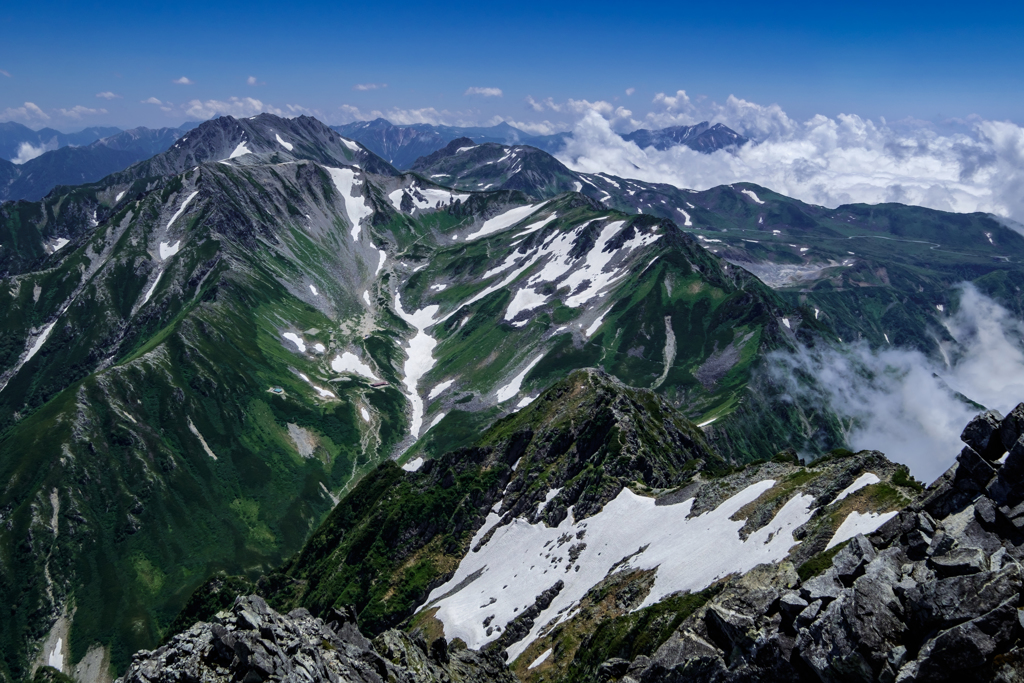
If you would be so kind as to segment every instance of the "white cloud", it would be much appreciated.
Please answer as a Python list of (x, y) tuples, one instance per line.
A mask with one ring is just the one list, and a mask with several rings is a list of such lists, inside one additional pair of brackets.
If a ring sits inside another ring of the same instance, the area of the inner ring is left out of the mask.
[(25, 102), (22, 107), (12, 108), (7, 108), (0, 112), (0, 118), (7, 120), (20, 120), (28, 122), (49, 120), (50, 118), (45, 112), (32, 102)]
[(703, 120), (720, 122), (762, 142), (707, 155), (679, 146), (661, 152), (652, 148), (644, 150), (616, 135), (613, 128), (622, 128), (625, 120), (606, 103), (569, 100), (566, 104), (532, 102), (534, 110), (589, 109), (575, 126), (573, 136), (559, 159), (579, 171), (605, 172), (697, 190), (740, 181), (753, 182), (807, 202), (833, 207), (846, 203), (898, 202), (957, 212), (983, 211), (1020, 220), (1024, 219), (1024, 129), (1010, 122), (976, 121), (960, 122), (944, 134), (915, 122), (893, 127), (849, 114), (831, 118), (819, 115), (799, 124), (776, 105), (763, 106), (730, 97), (725, 105), (695, 103), (681, 90), (674, 96), (659, 94), (654, 100), (659, 109), (636, 122), (649, 127), (690, 124)]
[(46, 150), (45, 146), (34, 146), (27, 142), (23, 142), (19, 147), (17, 156), (11, 160), (12, 163), (20, 165), (43, 154)]
[(123, 97), (110, 91), (105, 91), (96, 94), (94, 97), (109, 100), (120, 99)]
[(243, 98), (231, 97), (227, 101), (211, 100), (202, 101), (197, 99), (188, 102), (186, 112), (188, 116), (203, 119), (208, 119), (220, 115), (229, 115), (237, 118), (252, 116), (264, 112), (282, 116), (286, 115), (285, 111), (266, 104), (257, 99), (248, 97)]
[(551, 135), (560, 132), (565, 132), (571, 129), (571, 126), (561, 123), (557, 123), (547, 120), (536, 122), (517, 121), (510, 118), (505, 118), (501, 116), (495, 116), (486, 122), (486, 125), (491, 126), (504, 122), (518, 129), (533, 135)]
[(537, 100), (527, 95), (526, 102), (529, 108), (536, 112), (552, 111), (558, 113), (578, 116), (593, 112), (610, 121), (613, 127), (633, 129), (637, 127), (638, 122), (634, 120), (632, 111), (620, 106), (601, 100), (594, 101), (569, 99), (564, 102), (556, 102), (551, 97), (541, 100)]
[(265, 82), (260, 81), (254, 76), (249, 76), (246, 81), (247, 84), (251, 86), (265, 85)]
[(195, 82), (185, 76), (181, 77), (173, 80), (172, 83), (183, 85), (190, 85)]
[(9, 78), (11, 77), (11, 75), (8, 71), (1, 69), (0, 70), (0, 75), (2, 75)]
[(630, 96), (635, 93), (635, 88), (631, 87), (625, 90), (625, 95)]
[(345, 104), (338, 108), (341, 113), (339, 123), (347, 123), (355, 121), (368, 120), (383, 118), (396, 125), (409, 125), (419, 123), (426, 123), (434, 125), (475, 125), (464, 120), (462, 113), (436, 109), (432, 107), (413, 109), (394, 108), (386, 110), (373, 110), (365, 111), (356, 106)]
[(500, 88), (488, 87), (470, 87), (465, 91), (464, 95), (480, 95), (486, 97), (500, 97), (504, 95)]
[(163, 105), (162, 101), (155, 97), (149, 97), (148, 99), (141, 101), (141, 103), (148, 104), (159, 105)]
[(100, 108), (98, 109), (85, 107), (81, 105), (77, 105), (69, 109), (58, 109), (59, 113), (64, 117), (76, 120), (80, 120), (83, 116), (87, 116), (99, 114), (106, 114), (108, 110)]
[[(954, 391), (1005, 414), (1024, 398), (1024, 353), (1021, 346), (1024, 324), (1012, 318), (1007, 311), (969, 285), (963, 285), (959, 310), (943, 322), (958, 344), (948, 350), (948, 361), (942, 364), (915, 351), (891, 348), (873, 351), (863, 344), (850, 345), (842, 352), (819, 345), (814, 349), (803, 348), (797, 353), (779, 353), (771, 356), (773, 380), (786, 388), (791, 397), (829, 405), (851, 425), (847, 437), (853, 449), (879, 449), (892, 460), (909, 465), (914, 474), (928, 483), (948, 468), (963, 445), (958, 438), (964, 426), (978, 412), (955, 396)], [(799, 373), (808, 373), (818, 381), (815, 389), (796, 383)]]
[(364, 84), (357, 84), (352, 86), (352, 89), (358, 91), (367, 91), (381, 89), (388, 87), (387, 83), (366, 83)]

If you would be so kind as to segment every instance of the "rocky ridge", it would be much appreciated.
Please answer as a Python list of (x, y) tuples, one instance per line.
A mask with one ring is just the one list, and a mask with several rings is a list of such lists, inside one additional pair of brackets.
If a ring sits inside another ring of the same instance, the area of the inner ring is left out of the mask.
[(220, 612), (208, 622), (199, 622), (155, 651), (138, 651), (126, 673), (117, 683), (140, 683), (180, 681), (241, 681), (248, 683), (263, 681), (320, 681), (362, 683), (429, 683), (447, 681), (510, 683), (516, 680), (497, 656), (473, 651), (454, 643), (450, 645), (441, 637), (429, 645), (420, 637), (393, 630), (381, 635), (372, 643), (360, 633), (351, 612), (336, 609), (325, 619), (315, 618), (305, 609), (296, 609), (280, 615), (258, 596), (242, 596), (236, 599), (230, 610)]
[(822, 573), (802, 580), (791, 562), (761, 566), (736, 580), (684, 622), (651, 657), (607, 660), (600, 668), (601, 679), (636, 683), (654, 681), (879, 681), (1024, 680), (1024, 611), (1021, 607), (1024, 512), (1024, 476), (1024, 407), (1022, 403), (1006, 419), (994, 412), (982, 414), (968, 425), (962, 437), (966, 444), (953, 467), (906, 508), (871, 534), (854, 536)]

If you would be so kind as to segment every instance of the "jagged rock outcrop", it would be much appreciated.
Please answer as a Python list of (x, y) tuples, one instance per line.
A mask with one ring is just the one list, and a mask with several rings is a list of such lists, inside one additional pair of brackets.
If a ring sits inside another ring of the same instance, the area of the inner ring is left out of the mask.
[(236, 598), (231, 610), (219, 613), (210, 623), (199, 622), (155, 651), (139, 651), (119, 683), (138, 683), (182, 681), (240, 681), (247, 683), (266, 681), (321, 681), (361, 683), (425, 683), (456, 681), (471, 683), (512, 683), (516, 680), (498, 656), (476, 652), (438, 638), (428, 646), (422, 638), (397, 631), (386, 631), (372, 643), (361, 634), (350, 611), (335, 610), (326, 620), (312, 617), (306, 609), (296, 609), (282, 616), (257, 595)]
[(994, 412), (980, 415), (963, 431), (964, 448), (953, 467), (906, 508), (869, 536), (857, 535), (837, 553), (825, 572), (802, 581), (791, 563), (761, 566), (727, 585), (721, 593), (686, 620), (651, 657), (605, 663), (605, 679), (642, 683), (657, 681), (817, 681), (832, 683), (851, 681), (918, 682), (979, 680), (1024, 681), (1024, 612), (1022, 608), (1024, 527), (1024, 407), (1022, 403), (1006, 419)]

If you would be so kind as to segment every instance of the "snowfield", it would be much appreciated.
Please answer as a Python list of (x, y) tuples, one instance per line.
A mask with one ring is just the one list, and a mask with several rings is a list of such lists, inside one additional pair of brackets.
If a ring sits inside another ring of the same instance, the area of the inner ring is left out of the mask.
[[(656, 506), (654, 498), (645, 498), (625, 488), (595, 516), (576, 522), (571, 511), (557, 528), (518, 517), (499, 527), (480, 551), (467, 553), (452, 579), (433, 590), (421, 609), (439, 607), (435, 617), (443, 623), (446, 639), (461, 638), (475, 650), (500, 636), (499, 630), (488, 636), (483, 621), (493, 616), (491, 624), (504, 628), (517, 614), (534, 603), (535, 597), (561, 579), (565, 587), (539, 616), (527, 637), (507, 648), (510, 663), (538, 638), (540, 630), (552, 620), (566, 621), (588, 590), (602, 580), (616, 563), (619, 570), (657, 569), (654, 585), (641, 607), (653, 604), (678, 591), (699, 591), (728, 574), (746, 572), (758, 564), (783, 560), (794, 545), (793, 531), (810, 519), (813, 497), (799, 494), (788, 501), (770, 523), (741, 540), (739, 532), (746, 521), (730, 519), (739, 509), (776, 485), (774, 480), (764, 480), (738, 492), (715, 509), (689, 519), (693, 499), (672, 505)], [(501, 520), (500, 503), (494, 507), (469, 547), (475, 547)], [(560, 490), (549, 491), (548, 502), (557, 499)], [(579, 553), (575, 562), (569, 560), (569, 549)]]

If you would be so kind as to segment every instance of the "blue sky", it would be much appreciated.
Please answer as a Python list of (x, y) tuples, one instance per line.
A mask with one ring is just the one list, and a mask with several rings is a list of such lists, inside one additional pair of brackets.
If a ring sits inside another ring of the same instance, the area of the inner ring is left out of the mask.
[[(1024, 123), (1024, 3), (937, 4), (933, 3), (648, 3), (596, 2), (494, 4), (458, 2), (409, 5), (386, 3), (186, 2), (176, 4), (9, 2), (0, 7), (0, 118), (70, 130), (88, 125), (173, 125), (223, 109), (241, 113), (256, 100), (264, 107), (288, 113), (311, 112), (332, 123), (380, 112), (452, 123), (490, 123), (496, 115), (517, 122), (566, 126), (580, 111), (561, 106), (570, 99), (626, 107), (637, 120), (650, 109), (655, 95), (685, 90), (691, 98), (722, 102), (730, 95), (764, 105), (777, 103), (794, 119), (852, 113), (868, 118), (941, 120), (971, 116)], [(500, 89), (501, 95), (466, 94), (470, 88)], [(551, 97), (552, 107), (530, 107), (527, 98), (540, 103)], [(387, 86), (356, 91), (359, 84)], [(173, 83), (184, 75), (191, 84)]]

